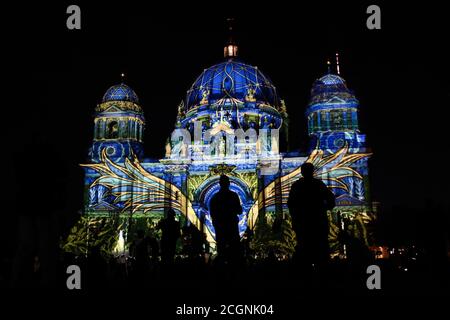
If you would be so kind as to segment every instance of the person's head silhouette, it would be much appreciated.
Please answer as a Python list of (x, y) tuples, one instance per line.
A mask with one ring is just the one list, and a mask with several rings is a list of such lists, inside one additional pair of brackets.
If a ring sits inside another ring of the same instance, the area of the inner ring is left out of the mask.
[(304, 163), (303, 163), (301, 167), (301, 171), (302, 175), (305, 179), (310, 180), (313, 178), (314, 169), (314, 165), (310, 163), (306, 162)]
[(229, 176), (223, 175), (221, 175), (220, 178), (219, 182), (221, 189), (226, 190), (228, 190), (230, 185), (230, 181), (228, 177)]
[(138, 230), (137, 231), (137, 237), (140, 238), (144, 238), (145, 234), (144, 230), (140, 229)]
[(167, 217), (169, 220), (173, 220), (175, 219), (175, 215), (176, 215), (174, 210), (171, 207), (167, 212)]

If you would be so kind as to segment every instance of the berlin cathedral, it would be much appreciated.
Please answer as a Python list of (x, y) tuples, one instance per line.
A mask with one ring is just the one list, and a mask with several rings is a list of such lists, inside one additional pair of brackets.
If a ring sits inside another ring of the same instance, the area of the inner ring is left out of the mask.
[(105, 253), (120, 254), (126, 251), (138, 228), (158, 238), (157, 223), (172, 208), (182, 226), (193, 226), (204, 235), (209, 250), (215, 251), (215, 232), (208, 209), (210, 200), (219, 189), (219, 176), (225, 173), (230, 179), (230, 189), (238, 194), (243, 210), (239, 217), (239, 230), (242, 238), (252, 234), (252, 245), (259, 256), (271, 250), (281, 257), (289, 257), (295, 249), (295, 239), (287, 206), (287, 200), (292, 183), (301, 177), (301, 166), (305, 161), (315, 165), (315, 177), (322, 180), (336, 195), (336, 208), (328, 213), (330, 230), (329, 241), (335, 255), (343, 254), (336, 236), (343, 227), (370, 246), (372, 239), (372, 225), (376, 216), (376, 209), (371, 202), (369, 188), (368, 160), (371, 154), (366, 145), (365, 134), (360, 132), (358, 122), (359, 101), (340, 74), (338, 60), (334, 72), (328, 62), (328, 72), (317, 79), (312, 85), (310, 100), (305, 110), (310, 146), (301, 152), (283, 152), (288, 132), (288, 109), (271, 80), (257, 67), (246, 63), (239, 58), (237, 45), (231, 41), (224, 47), (224, 61), (204, 70), (194, 82), (179, 105), (173, 133), (167, 140), (164, 158), (159, 160), (145, 159), (143, 135), (145, 124), (143, 109), (136, 92), (123, 82), (110, 87), (94, 110), (93, 139), (86, 162), (82, 164), (85, 174), (83, 211), (79, 221), (72, 229), (62, 247), (67, 251), (82, 254), (88, 251), (90, 246), (99, 245)]

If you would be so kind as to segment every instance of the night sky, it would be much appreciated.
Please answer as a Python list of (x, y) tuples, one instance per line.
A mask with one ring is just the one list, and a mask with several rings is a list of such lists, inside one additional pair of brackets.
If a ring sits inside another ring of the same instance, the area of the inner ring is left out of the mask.
[(66, 6), (73, 3), (24, 5), (20, 8), (5, 9), (3, 23), (4, 78), (11, 87), (2, 108), (2, 124), (7, 127), (3, 155), (8, 186), (6, 196), (15, 201), (15, 212), (45, 211), (56, 203), (67, 216), (82, 208), (82, 171), (77, 164), (85, 162), (93, 131), (93, 111), (110, 85), (119, 83), (122, 71), (126, 74), (126, 81), (138, 94), (146, 116), (145, 155), (159, 160), (164, 154), (164, 144), (174, 125), (178, 104), (202, 70), (222, 60), (223, 46), (227, 38), (225, 19), (230, 16), (235, 17), (235, 32), (242, 61), (259, 67), (271, 80), (286, 103), (290, 119), (290, 150), (305, 150), (307, 144), (305, 110), (313, 81), (327, 72), (326, 61), (339, 51), (342, 76), (360, 101), (360, 127), (374, 153), (370, 163), (372, 199), (381, 202), (383, 210), (389, 213), (395, 206), (422, 208), (426, 198), (448, 208), (448, 110), (450, 106), (448, 21), (442, 8), (407, 5), (395, 7), (380, 3), (382, 14), (382, 30), (367, 30), (367, 4), (300, 6), (264, 5), (260, 2), (252, 8), (222, 3), (222, 9), (207, 4), (182, 8), (174, 3), (164, 8), (134, 6), (128, 3), (96, 5), (75, 1), (82, 10), (82, 30), (66, 30)]

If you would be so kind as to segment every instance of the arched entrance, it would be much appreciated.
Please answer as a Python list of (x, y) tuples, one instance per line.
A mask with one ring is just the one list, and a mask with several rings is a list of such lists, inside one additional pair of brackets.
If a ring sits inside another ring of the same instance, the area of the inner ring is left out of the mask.
[[(220, 189), (219, 180), (220, 176), (214, 176), (209, 178), (200, 185), (194, 194), (194, 200), (193, 205), (194, 209), (201, 220), (205, 227), (209, 228), (212, 234), (215, 238), (215, 232), (209, 212), (209, 205), (212, 198)], [(239, 179), (233, 176), (229, 176), (230, 180), (230, 190), (237, 193), (240, 199), (243, 211), (239, 216), (239, 230), (241, 237), (247, 228), (247, 218), (248, 212), (254, 201), (251, 193), (246, 183)]]

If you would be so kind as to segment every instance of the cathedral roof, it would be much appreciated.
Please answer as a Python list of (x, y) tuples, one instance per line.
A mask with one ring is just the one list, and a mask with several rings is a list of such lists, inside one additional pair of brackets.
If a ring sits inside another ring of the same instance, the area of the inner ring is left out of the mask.
[(257, 67), (246, 64), (235, 59), (229, 59), (204, 70), (188, 91), (186, 101), (186, 107), (187, 111), (197, 106), (204, 105), (212, 105), (226, 99), (237, 102), (242, 102), (250, 100), (260, 104), (267, 105), (277, 108), (280, 102), (277, 96), (276, 89), (272, 83)]
[(338, 75), (337, 75), (329, 73), (319, 79), (320, 82), (325, 85), (344, 85), (345, 87), (345, 80)]
[(347, 86), (346, 82), (343, 78), (336, 74), (328, 73), (315, 81), (312, 88), (311, 93), (310, 105), (322, 104), (326, 104), (337, 100), (346, 103), (356, 102), (356, 99), (353, 93)]
[(102, 102), (115, 101), (125, 101), (132, 102), (138, 104), (139, 100), (136, 94), (133, 89), (132, 89), (127, 85), (123, 83), (116, 85), (110, 87), (106, 92), (103, 97)]

